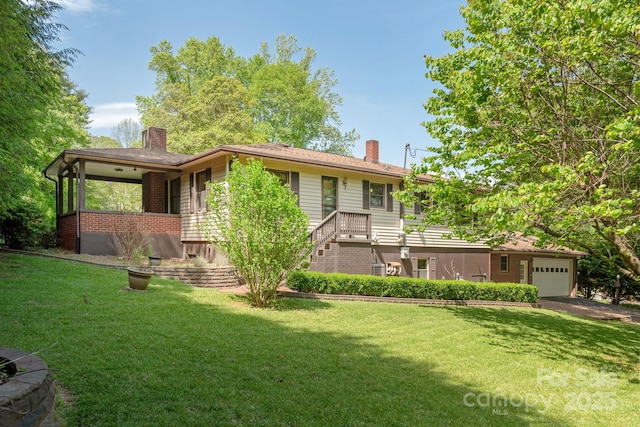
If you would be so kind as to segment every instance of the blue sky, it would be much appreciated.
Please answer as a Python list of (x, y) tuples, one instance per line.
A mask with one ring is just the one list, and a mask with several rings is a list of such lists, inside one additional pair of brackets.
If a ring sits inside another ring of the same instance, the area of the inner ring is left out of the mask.
[[(397, 0), (393, 2), (377, 0), (331, 0), (310, 3), (293, 0), (190, 0), (176, 1), (154, 0), (59, 0), (65, 9), (54, 19), (70, 29), (60, 33), (62, 46), (78, 48), (82, 53), (69, 71), (70, 78), (89, 95), (87, 102), (93, 109), (91, 134), (110, 136), (112, 127), (123, 119), (129, 117), (136, 119), (135, 100), (136, 95), (150, 96), (155, 90), (155, 74), (148, 69), (150, 47), (166, 39), (177, 50), (190, 36), (203, 40), (215, 35), (224, 45), (233, 47), (237, 54), (247, 57), (258, 52), (264, 40), (272, 46), (278, 34), (295, 35), (301, 48), (313, 47), (318, 55), (314, 67), (326, 67), (334, 71), (338, 82), (333, 90), (343, 97), (343, 105), (338, 108), (344, 131), (354, 128), (361, 135), (354, 148), (355, 157), (363, 157), (366, 139), (380, 140), (380, 161), (403, 166), (406, 143), (421, 149), (437, 144), (420, 124), (428, 119), (423, 106), (435, 85), (425, 78), (424, 55), (439, 56), (452, 50), (441, 38), (444, 31), (464, 27), (459, 11), (461, 0)], [(418, 161), (423, 152), (418, 150), (416, 159), (408, 157), (407, 164)]]

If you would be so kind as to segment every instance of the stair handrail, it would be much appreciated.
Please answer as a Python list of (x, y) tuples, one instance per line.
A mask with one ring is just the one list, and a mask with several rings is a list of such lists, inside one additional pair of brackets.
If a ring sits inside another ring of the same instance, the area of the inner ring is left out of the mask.
[(315, 253), (316, 249), (337, 235), (338, 231), (338, 223), (337, 218), (338, 210), (335, 210), (330, 214), (310, 232), (309, 237), (313, 244), (313, 248), (312, 253), (316, 254)]

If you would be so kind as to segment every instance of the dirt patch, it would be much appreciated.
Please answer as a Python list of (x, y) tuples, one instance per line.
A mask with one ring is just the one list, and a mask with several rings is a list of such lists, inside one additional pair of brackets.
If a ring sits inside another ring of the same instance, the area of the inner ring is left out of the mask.
[(75, 396), (74, 394), (65, 388), (57, 381), (53, 381), (57, 400), (56, 403), (58, 408), (62, 409), (67, 408), (72, 408)]

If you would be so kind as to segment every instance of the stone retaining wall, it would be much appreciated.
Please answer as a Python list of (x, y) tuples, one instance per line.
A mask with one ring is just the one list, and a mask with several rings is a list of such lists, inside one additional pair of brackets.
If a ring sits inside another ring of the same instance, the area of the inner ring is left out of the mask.
[(241, 282), (237, 275), (233, 267), (219, 267), (215, 268), (203, 267), (168, 267), (158, 266), (156, 267), (148, 267), (159, 277), (174, 279), (199, 287), (222, 288), (231, 288), (240, 286)]

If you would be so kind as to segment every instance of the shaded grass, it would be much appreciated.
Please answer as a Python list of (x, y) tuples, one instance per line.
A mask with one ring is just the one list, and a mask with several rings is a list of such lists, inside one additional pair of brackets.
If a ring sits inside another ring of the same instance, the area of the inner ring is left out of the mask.
[[(299, 425), (528, 425), (541, 423), (556, 425), (632, 425), (635, 421), (635, 404), (639, 390), (640, 328), (633, 325), (592, 321), (544, 310), (458, 307), (419, 307), (414, 305), (283, 299), (272, 309), (252, 309), (237, 295), (187, 286), (176, 281), (153, 278), (147, 292), (123, 291), (127, 272), (54, 260), (0, 254), (0, 314), (3, 327), (0, 345), (32, 352), (56, 343), (40, 355), (50, 366), (54, 378), (71, 396), (71, 403), (61, 412), (69, 426), (111, 425), (128, 426), (160, 425)], [(515, 405), (530, 396), (530, 406)], [(499, 406), (501, 394), (512, 400)], [(484, 406), (485, 395), (496, 400)], [(93, 302), (84, 304), (83, 294)], [(615, 407), (598, 405), (613, 402)]]

